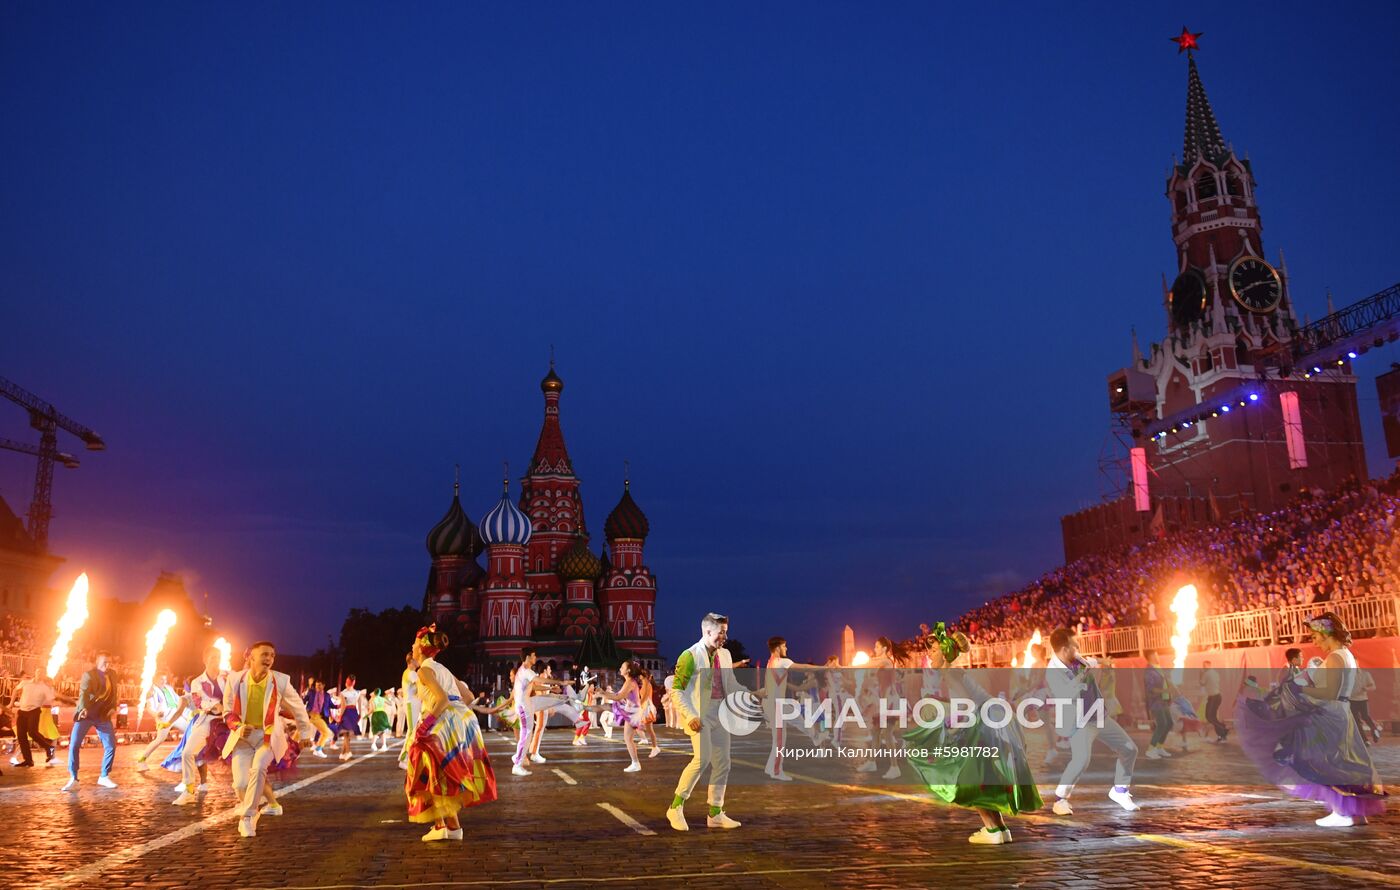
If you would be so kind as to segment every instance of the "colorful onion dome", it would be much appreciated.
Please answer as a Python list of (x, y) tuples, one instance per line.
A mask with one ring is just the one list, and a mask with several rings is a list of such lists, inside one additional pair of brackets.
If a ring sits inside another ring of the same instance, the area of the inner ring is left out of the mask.
[(572, 548), (561, 557), (558, 568), (558, 573), (565, 582), (578, 580), (595, 581), (602, 575), (602, 566), (600, 560), (591, 552), (583, 535), (578, 535)]
[(454, 484), (454, 493), (451, 505), (445, 515), (429, 532), (426, 541), (426, 546), (431, 557), (436, 558), (453, 556), (470, 557), (480, 552), (480, 544), (475, 525), (468, 517), (461, 506), (459, 496), (459, 486)]
[(645, 515), (630, 495), (630, 482), (624, 482), (624, 495), (606, 519), (604, 528), (606, 536), (609, 540), (624, 538), (645, 539), (649, 533), (649, 523)]
[(502, 544), (526, 545), (531, 538), (532, 526), (529, 517), (512, 502), (509, 494), (507, 481), (501, 500), (483, 518), (479, 526), (480, 537), (488, 546)]

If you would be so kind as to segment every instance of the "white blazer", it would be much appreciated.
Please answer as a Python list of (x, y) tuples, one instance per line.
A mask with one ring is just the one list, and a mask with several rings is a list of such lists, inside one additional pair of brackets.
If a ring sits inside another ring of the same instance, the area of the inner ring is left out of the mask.
[[(680, 716), (680, 725), (689, 732), (688, 724), (693, 719), (702, 719), (712, 695), (712, 669), (704, 641), (700, 640), (686, 652), (694, 659), (696, 670), (683, 689), (678, 687), (673, 689), (672, 699)], [(720, 648), (718, 652), (721, 686), (726, 696), (745, 689), (733, 675), (732, 657), (728, 649)]]
[(289, 744), (282, 716), (294, 718), (302, 738), (313, 738), (315, 731), (311, 724), (303, 700), (290, 683), (290, 675), (270, 670), (272, 680), (264, 703), (265, 711), (260, 720), (244, 713), (248, 690), (248, 670), (230, 673), (224, 691), (224, 713), (231, 721), (236, 713), (241, 722), (251, 727), (267, 729), (267, 739), (275, 759), (281, 760)]

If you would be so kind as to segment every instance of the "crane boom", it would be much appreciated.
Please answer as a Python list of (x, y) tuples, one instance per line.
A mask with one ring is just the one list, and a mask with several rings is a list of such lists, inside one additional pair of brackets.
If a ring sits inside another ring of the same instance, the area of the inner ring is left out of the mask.
[[(13, 451), (41, 458), (42, 452), (39, 447), (9, 439), (0, 437), (0, 449)], [(58, 452), (53, 456), (68, 468), (76, 468), (80, 465), (78, 459), (71, 454), (64, 452)]]
[(0, 394), (27, 410), (31, 417), (31, 422), (37, 429), (44, 430), (43, 421), (47, 421), (56, 427), (64, 430), (83, 440), (87, 449), (96, 451), (105, 449), (105, 443), (99, 434), (60, 413), (52, 404), (3, 377), (0, 377)]

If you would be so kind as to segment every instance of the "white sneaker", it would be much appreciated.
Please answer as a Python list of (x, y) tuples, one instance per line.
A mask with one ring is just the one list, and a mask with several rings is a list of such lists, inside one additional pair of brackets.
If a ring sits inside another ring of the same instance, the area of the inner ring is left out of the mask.
[(726, 813), (722, 812), (716, 816), (707, 816), (707, 827), (712, 828), (735, 829), (741, 826), (741, 823), (731, 818)]
[(185, 806), (193, 804), (197, 802), (197, 797), (187, 792), (183, 792), (173, 801), (173, 805), (181, 806)]
[(1133, 799), (1130, 791), (1119, 792), (1115, 790), (1111, 789), (1107, 796), (1125, 810), (1130, 811), (1136, 811), (1141, 809), (1141, 806)]
[(1057, 815), (1066, 816), (1072, 815), (1073, 811), (1068, 799), (1060, 798), (1055, 801), (1052, 807), (1052, 811)]
[(149, 765), (143, 760), (137, 760), (134, 767), (137, 772), (145, 772), (149, 770)]
[(240, 817), (238, 821), (238, 832), (241, 837), (254, 837), (256, 834), (256, 823), (253, 818), (245, 817)]
[(640, 772), (641, 768), (640, 763), (636, 761), (633, 761), (628, 767), (624, 768), (623, 772), (628, 773)]
[(973, 844), (984, 845), (998, 845), (1011, 843), (1012, 839), (1011, 834), (1007, 828), (995, 833), (984, 827), (977, 832), (969, 836), (968, 841)]
[(207, 783), (201, 783), (195, 787), (196, 792), (202, 794), (208, 792), (208, 787)]
[(1315, 824), (1321, 827), (1350, 827), (1354, 825), (1354, 818), (1346, 816), (1334, 812), (1325, 817), (1315, 820)]
[(23, 762), (21, 758), (17, 755), (10, 759), (10, 764), (14, 766), (19, 766)]
[(107, 776), (100, 776), (97, 782), (98, 785), (106, 788), (113, 789), (118, 787), (116, 783)]
[(858, 772), (873, 772), (878, 769), (877, 764), (873, 761), (868, 761), (857, 769)]
[(1054, 763), (1058, 756), (1058, 751), (1052, 747), (1046, 753), (1043, 760), (1043, 765), (1050, 765)]
[(65, 792), (76, 791), (79, 784), (77, 778), (71, 778), (60, 790)]
[(260, 810), (261, 815), (271, 816), (275, 817), (282, 816), (284, 813), (283, 807), (279, 804), (272, 805), (264, 805)]
[(1171, 758), (1173, 755), (1168, 752), (1163, 746), (1159, 746), (1157, 750), (1158, 750), (1159, 756), (1163, 758)]
[(531, 771), (527, 770), (520, 763), (513, 766), (511, 771), (514, 776), (527, 776), (531, 775)]
[(581, 737), (575, 737), (571, 744), (576, 747), (581, 746), (583, 743)]
[(177, 793), (184, 793), (186, 790), (186, 786), (182, 783), (178, 783), (171, 789)]
[(896, 764), (890, 767), (883, 775), (884, 779), (897, 779), (901, 776), (901, 771), (899, 766)]
[(538, 764), (542, 764), (547, 762), (546, 758), (537, 753), (530, 755), (529, 760), (533, 763)]
[(347, 751), (339, 755), (339, 759), (342, 761), (347, 761), (351, 759), (352, 755), (351, 753)]
[(328, 755), (320, 748), (316, 748), (312, 751), (314, 755), (321, 758), (326, 758)]
[(767, 773), (769, 778), (779, 781), (793, 781), (792, 777), (784, 773), (772, 774), (774, 773)]
[(445, 840), (462, 840), (464, 835), (463, 829), (459, 828), (454, 830), (443, 827), (432, 829), (422, 836), (421, 840), (425, 842), (431, 842)]
[(1156, 747), (1150, 747), (1145, 753), (1145, 757), (1149, 759), (1161, 759), (1162, 755)]
[(681, 831), (688, 831), (689, 827), (682, 807), (674, 807), (667, 810), (667, 818), (670, 825), (674, 830)]

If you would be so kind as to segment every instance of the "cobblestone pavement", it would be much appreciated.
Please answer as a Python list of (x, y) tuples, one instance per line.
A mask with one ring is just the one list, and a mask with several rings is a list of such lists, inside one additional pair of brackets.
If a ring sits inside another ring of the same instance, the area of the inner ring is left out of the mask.
[[(67, 770), (6, 768), (0, 785), (7, 886), (40, 888), (533, 887), (655, 886), (703, 877), (746, 888), (959, 886), (1061, 888), (1165, 886), (1251, 888), (1255, 887), (1400, 886), (1400, 812), (1351, 830), (1319, 829), (1311, 821), (1323, 813), (1316, 805), (1285, 799), (1273, 788), (1189, 784), (1196, 768), (1240, 758), (1233, 746), (1200, 746), (1169, 761), (1140, 761), (1135, 792), (1144, 809), (1127, 814), (1103, 796), (1112, 761), (1098, 756), (1076, 795), (1074, 817), (1054, 817), (1048, 809), (1012, 820), (1015, 844), (998, 848), (970, 846), (965, 839), (978, 825), (975, 814), (936, 803), (914, 785), (856, 784), (870, 775), (849, 771), (849, 781), (818, 780), (794, 767), (795, 782), (756, 784), (767, 750), (763, 733), (735, 742), (736, 773), (726, 810), (744, 824), (735, 831), (706, 830), (699, 792), (688, 808), (692, 831), (684, 835), (670, 830), (663, 815), (690, 747), (683, 734), (662, 729), (662, 756), (642, 760), (642, 773), (624, 774), (627, 757), (619, 740), (592, 736), (588, 748), (570, 747), (567, 730), (550, 731), (543, 751), (549, 759), (526, 778), (509, 775), (510, 738), (487, 732), (501, 800), (464, 812), (465, 842), (420, 843), (423, 827), (407, 823), (395, 753), (372, 755), (361, 741), (350, 763), (305, 757), (295, 772), (279, 778), (286, 815), (262, 818), (256, 839), (237, 836), (226, 772), (213, 774), (206, 801), (191, 808), (172, 807), (174, 774), (134, 772), (132, 745), (119, 750), (113, 791), (95, 784), (99, 752), (85, 750), (83, 783), (75, 796), (58, 791)], [(1385, 776), (1400, 772), (1400, 746), (1388, 743), (1374, 750)], [(1049, 768), (1038, 776), (1046, 783), (1056, 778)]]

